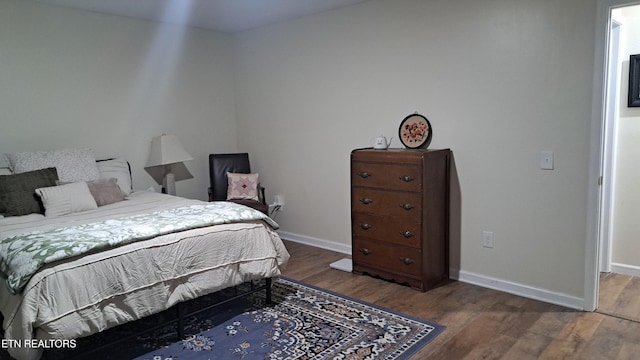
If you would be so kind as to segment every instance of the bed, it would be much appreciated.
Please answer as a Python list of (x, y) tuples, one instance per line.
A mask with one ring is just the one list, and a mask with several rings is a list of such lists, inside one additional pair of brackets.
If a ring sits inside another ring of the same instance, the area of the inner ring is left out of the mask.
[[(45, 215), (38, 213), (0, 218), (0, 266), (5, 284), (0, 285), (0, 310), (4, 318), (3, 325), (5, 342), (3, 346), (15, 359), (39, 359), (45, 346), (57, 340), (81, 338), (167, 309), (178, 303), (249, 281), (277, 277), (290, 256), (276, 232), (277, 224), (264, 214), (244, 206), (227, 202), (205, 202), (145, 191), (125, 191), (124, 200), (52, 217), (53, 206), (45, 207)], [(64, 238), (73, 239), (73, 245), (50, 250), (44, 244), (54, 246)], [(26, 258), (28, 253), (44, 255)], [(48, 194), (40, 194), (43, 202)], [(35, 339), (42, 342), (28, 342)]]

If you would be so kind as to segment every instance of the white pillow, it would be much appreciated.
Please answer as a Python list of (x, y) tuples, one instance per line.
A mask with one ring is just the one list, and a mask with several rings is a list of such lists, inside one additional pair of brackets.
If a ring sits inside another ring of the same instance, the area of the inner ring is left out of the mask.
[(45, 210), (45, 217), (54, 217), (87, 210), (95, 209), (98, 207), (96, 202), (90, 191), (86, 182), (76, 182), (63, 185), (41, 188), (36, 189), (36, 193), (41, 197)]
[(96, 163), (99, 170), (101, 179), (108, 179), (115, 178), (118, 185), (125, 195), (129, 195), (132, 189), (131, 176), (128, 162), (122, 158), (114, 158), (116, 159), (101, 160)]
[(0, 175), (12, 175), (12, 173), (10, 169), (5, 167), (1, 167), (3, 168), (0, 168)]
[(92, 149), (64, 149), (66, 150), (48, 151), (28, 152), (5, 154), (7, 160), (10, 168), (15, 174), (52, 167), (56, 168), (59, 180), (63, 182), (92, 181), (101, 177), (96, 163), (94, 153)]

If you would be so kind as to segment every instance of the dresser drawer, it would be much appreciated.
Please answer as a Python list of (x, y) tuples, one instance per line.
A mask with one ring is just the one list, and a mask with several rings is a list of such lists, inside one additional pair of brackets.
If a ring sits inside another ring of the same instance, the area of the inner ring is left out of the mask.
[(355, 238), (353, 245), (353, 258), (354, 264), (366, 265), (387, 270), (394, 273), (420, 276), (422, 267), (422, 253), (420, 249), (413, 248), (358, 238)]
[(363, 162), (353, 162), (351, 170), (352, 172), (351, 176), (352, 186), (359, 186), (417, 192), (421, 191), (422, 185), (421, 166), (411, 165), (380, 164)]
[(416, 248), (420, 248), (422, 239), (421, 226), (419, 222), (403, 221), (398, 221), (398, 217), (378, 216), (369, 214), (359, 213), (353, 213), (352, 223), (353, 227), (352, 231), (354, 236), (367, 238)]
[(397, 221), (408, 221), (419, 222), (421, 218), (422, 207), (421, 194), (417, 193), (408, 193), (380, 190), (365, 188), (352, 188), (352, 212), (376, 214), (382, 216), (393, 216), (398, 217)]

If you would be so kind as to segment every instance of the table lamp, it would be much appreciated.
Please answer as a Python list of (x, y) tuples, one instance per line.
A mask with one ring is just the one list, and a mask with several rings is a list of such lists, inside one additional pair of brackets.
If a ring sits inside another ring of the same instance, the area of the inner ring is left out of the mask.
[(163, 134), (152, 139), (148, 160), (145, 169), (154, 179), (157, 183), (163, 185), (163, 192), (172, 195), (176, 195), (175, 182), (176, 181), (194, 178), (183, 163), (184, 161), (188, 161), (194, 158), (184, 149), (175, 135), (171, 135)]

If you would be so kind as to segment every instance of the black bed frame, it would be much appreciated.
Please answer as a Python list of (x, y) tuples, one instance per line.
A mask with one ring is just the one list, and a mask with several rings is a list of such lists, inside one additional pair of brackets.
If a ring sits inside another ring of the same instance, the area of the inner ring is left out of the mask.
[[(186, 314), (183, 303), (175, 304), (177, 319), (158, 326), (165, 326), (169, 323), (177, 321), (177, 325), (178, 339), (183, 339), (185, 334), (184, 333), (185, 318), (189, 316), (195, 315), (210, 309), (215, 308), (257, 292), (264, 289), (266, 293), (266, 304), (269, 305), (272, 303), (272, 296), (271, 292), (272, 288), (272, 278), (265, 278), (265, 285), (258, 286), (253, 281), (249, 282), (249, 291), (238, 291), (238, 286), (233, 287), (234, 295), (209, 305), (187, 313)], [(151, 329), (145, 332), (155, 330)]]
[[(166, 310), (160, 313), (148, 316), (151, 317), (158, 317), (159, 321), (151, 327), (147, 327), (142, 330), (110, 341), (109, 338), (103, 342), (101, 339), (98, 346), (93, 345), (88, 349), (82, 349), (82, 339), (78, 339), (78, 347), (74, 350), (53, 350), (45, 351), (42, 357), (43, 360), (60, 360), (97, 359), (101, 358), (99, 354), (104, 354), (110, 348), (124, 342), (171, 324), (176, 322), (178, 335), (176, 342), (185, 337), (185, 319), (208, 310), (216, 308), (255, 293), (265, 290), (266, 294), (265, 302), (267, 306), (272, 304), (272, 278), (265, 278), (264, 280), (252, 281), (233, 287), (225, 289), (208, 296), (217, 296), (217, 299), (206, 305), (193, 310), (188, 310), (188, 304), (198, 299), (181, 302)], [(127, 324), (122, 324), (106, 331), (114, 333)], [(95, 338), (103, 335), (101, 332), (90, 336), (84, 339)], [(139, 322), (145, 319), (141, 319), (133, 322)]]

